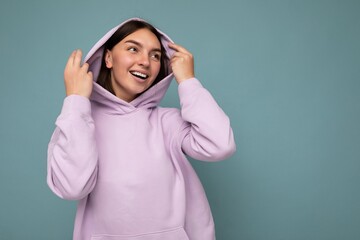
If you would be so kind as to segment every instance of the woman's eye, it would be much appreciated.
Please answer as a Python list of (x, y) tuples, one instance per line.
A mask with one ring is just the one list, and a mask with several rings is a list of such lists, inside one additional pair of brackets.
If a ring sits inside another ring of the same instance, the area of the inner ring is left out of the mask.
[(129, 49), (128, 47), (128, 51), (132, 52), (136, 52), (138, 50), (134, 47), (130, 47)]
[(159, 54), (152, 54), (151, 57), (156, 60), (159, 61), (161, 57), (161, 55)]

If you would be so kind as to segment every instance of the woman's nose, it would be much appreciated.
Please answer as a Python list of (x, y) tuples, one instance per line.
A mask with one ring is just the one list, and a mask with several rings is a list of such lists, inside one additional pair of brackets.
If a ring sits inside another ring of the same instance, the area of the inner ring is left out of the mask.
[(138, 64), (144, 67), (148, 67), (150, 64), (149, 56), (146, 54), (141, 54), (139, 57), (138, 63), (140, 63)]

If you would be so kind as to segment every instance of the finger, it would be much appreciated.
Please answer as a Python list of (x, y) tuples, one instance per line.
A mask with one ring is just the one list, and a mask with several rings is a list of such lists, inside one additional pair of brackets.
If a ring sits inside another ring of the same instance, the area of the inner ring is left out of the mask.
[(170, 59), (170, 63), (173, 64), (176, 62), (181, 61), (183, 61), (183, 58), (181, 57), (173, 57)]
[(82, 51), (79, 49), (77, 50), (76, 51), (74, 59), (74, 66), (79, 66), (80, 68), (80, 65), (82, 57)]
[(181, 62), (186, 61), (184, 62), (193, 61), (193, 58), (191, 54), (176, 52), (176, 54), (175, 52), (170, 60), (172, 62), (180, 61)]
[(178, 52), (182, 52), (184, 53), (191, 54), (188, 50), (181, 46), (174, 43), (169, 43), (168, 46), (172, 49)]
[(89, 64), (88, 63), (84, 63), (81, 68), (81, 70), (87, 73), (89, 68)]
[(178, 52), (190, 53), (185, 49), (185, 48), (181, 46), (174, 43), (169, 43), (168, 46), (172, 49)]
[(191, 56), (192, 55), (187, 53), (181, 52), (175, 52), (172, 57), (173, 58), (186, 58)]
[(93, 80), (93, 74), (90, 70), (87, 74), (90, 79)]
[(70, 55), (66, 64), (66, 68), (73, 65), (74, 59), (76, 52), (76, 50), (74, 50)]

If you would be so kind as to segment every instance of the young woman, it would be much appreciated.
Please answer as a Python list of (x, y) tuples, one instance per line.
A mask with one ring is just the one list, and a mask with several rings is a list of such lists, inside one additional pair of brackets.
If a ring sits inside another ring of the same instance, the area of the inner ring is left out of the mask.
[[(194, 76), (193, 56), (184, 48), (173, 43), (169, 37), (141, 19), (129, 19), (112, 29), (96, 43), (85, 58), (85, 63), (81, 64), (82, 54), (80, 50), (74, 51), (69, 58), (64, 71), (66, 94), (61, 113), (56, 121), (56, 127), (48, 147), (48, 171), (47, 182), (52, 191), (61, 198), (79, 201), (75, 222), (73, 238), (77, 240), (122, 240), (126, 239), (147, 240), (215, 240), (214, 225), (209, 205), (203, 187), (185, 155), (204, 161), (216, 161), (225, 159), (235, 152), (235, 144), (229, 119), (217, 104), (211, 95)], [(173, 77), (177, 80), (181, 110), (174, 108), (162, 108), (157, 105), (165, 94)]]

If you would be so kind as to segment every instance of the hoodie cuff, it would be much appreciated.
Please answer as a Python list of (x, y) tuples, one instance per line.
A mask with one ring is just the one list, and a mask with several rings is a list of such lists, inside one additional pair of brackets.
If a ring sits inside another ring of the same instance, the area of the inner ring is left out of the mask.
[(178, 85), (178, 91), (180, 99), (184, 97), (192, 95), (192, 94), (198, 90), (203, 88), (202, 84), (201, 83), (198, 79), (194, 78), (191, 78), (182, 82)]
[(85, 97), (78, 95), (77, 95), (73, 94), (75, 95), (70, 95), (65, 98), (63, 104), (61, 115), (66, 115), (76, 113), (82, 115), (91, 115), (91, 104), (89, 99)]

